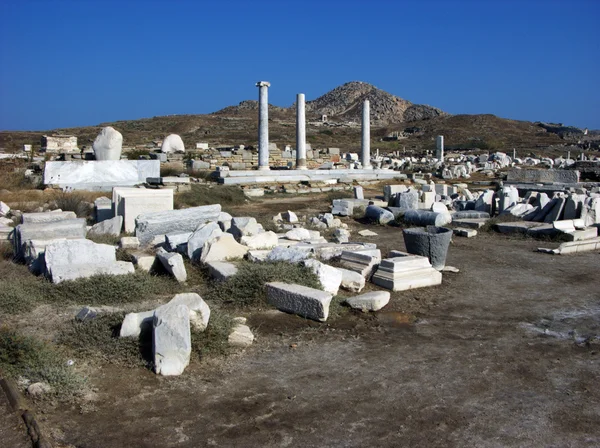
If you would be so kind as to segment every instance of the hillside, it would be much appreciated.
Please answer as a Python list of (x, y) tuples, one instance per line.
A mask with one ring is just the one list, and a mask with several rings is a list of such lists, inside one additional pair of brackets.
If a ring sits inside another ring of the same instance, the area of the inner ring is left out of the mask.
[[(408, 149), (418, 151), (435, 148), (435, 135), (444, 135), (447, 148), (476, 148), (493, 150), (534, 149), (575, 143), (584, 134), (576, 128), (505, 119), (490, 115), (450, 115), (434, 107), (414, 104), (363, 82), (350, 82), (338, 87), (316, 99), (307, 101), (307, 140), (315, 147), (338, 147), (347, 151), (355, 151), (360, 149), (360, 119), (362, 100), (369, 99), (371, 104), (372, 132), (372, 147), (383, 151)], [(143, 148), (171, 133), (180, 134), (188, 148), (195, 148), (195, 142), (207, 142), (213, 146), (257, 145), (257, 101), (248, 100), (207, 115), (175, 115), (104, 123), (94, 126), (25, 132), (17, 131), (0, 131), (0, 148), (10, 152), (21, 149), (23, 144), (33, 144), (35, 150), (40, 148), (40, 139), (43, 134), (62, 133), (78, 136), (79, 147), (90, 146), (102, 127), (112, 125), (124, 135), (124, 146)], [(270, 106), (270, 140), (281, 146), (295, 144), (295, 107)], [(329, 123), (320, 123), (321, 114), (329, 115)]]

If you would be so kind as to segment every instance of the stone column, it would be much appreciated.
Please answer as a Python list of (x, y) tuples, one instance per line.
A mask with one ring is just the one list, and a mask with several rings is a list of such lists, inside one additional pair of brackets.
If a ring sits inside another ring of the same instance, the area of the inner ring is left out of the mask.
[(259, 89), (259, 114), (258, 157), (258, 170), (269, 170), (269, 145), (268, 122), (268, 88), (270, 87), (270, 83), (265, 81), (260, 81), (255, 84)]
[(436, 139), (436, 159), (437, 159), (442, 162), (444, 161), (444, 138), (442, 135), (438, 135)]
[(296, 169), (301, 170), (307, 170), (306, 151), (306, 145), (305, 100), (305, 95), (301, 93), (297, 94), (296, 127)]
[(516, 150), (514, 147), (513, 152), (513, 163), (515, 158), (516, 160)]
[(363, 169), (371, 169), (372, 167), (370, 161), (370, 104), (368, 99), (363, 102), (362, 117), (362, 126), (361, 147), (362, 151), (361, 160)]

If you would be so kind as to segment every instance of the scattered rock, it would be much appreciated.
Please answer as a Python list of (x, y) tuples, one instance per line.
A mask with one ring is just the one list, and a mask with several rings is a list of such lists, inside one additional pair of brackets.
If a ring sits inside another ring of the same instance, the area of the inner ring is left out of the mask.
[(370, 230), (366, 229), (358, 232), (359, 235), (364, 237), (371, 236), (378, 236), (378, 234)]
[(233, 331), (228, 337), (228, 341), (229, 345), (236, 347), (245, 348), (251, 346), (254, 340), (254, 335), (248, 326), (243, 324), (238, 324), (233, 327)]
[(389, 302), (391, 294), (386, 291), (374, 291), (350, 298), (346, 299), (346, 303), (352, 308), (361, 310), (364, 312), (373, 311), (377, 311), (383, 308)]
[(156, 254), (157, 257), (167, 271), (179, 282), (185, 282), (187, 279), (187, 273), (185, 267), (183, 258), (181, 254), (175, 253), (170, 253), (163, 249), (164, 248), (159, 248)]
[(237, 266), (233, 263), (221, 261), (211, 261), (206, 263), (209, 271), (209, 275), (215, 280), (220, 281), (224, 281), (235, 275), (238, 271)]
[(135, 250), (139, 248), (140, 247), (140, 243), (138, 238), (136, 237), (122, 237), (119, 242), (119, 246), (121, 249), (130, 250)]
[(304, 261), (304, 265), (308, 267), (318, 276), (319, 280), (322, 285), (324, 290), (336, 296), (337, 294), (343, 278), (342, 272), (334, 267), (325, 264), (315, 259), (309, 259)]
[(279, 282), (266, 283), (267, 289), (267, 299), (270, 304), (278, 308), (279, 310), (299, 315), (303, 317), (323, 322), (327, 320), (332, 294), (327, 292), (299, 285)]
[(106, 235), (119, 236), (123, 225), (123, 216), (115, 216), (115, 217), (108, 219), (102, 221), (93, 225), (91, 229), (89, 230), (88, 235)]
[(179, 375), (182, 373), (189, 363), (191, 351), (191, 337), (189, 313), (189, 308), (183, 304), (167, 304), (156, 309), (154, 313), (153, 322), (154, 335), (153, 340), (153, 348), (155, 372), (164, 376)]
[(237, 243), (232, 235), (228, 233), (224, 233), (224, 234), (206, 242), (203, 247), (201, 255), (201, 262), (206, 263), (212, 261), (224, 261), (234, 259), (242, 259), (248, 251), (247, 247)]

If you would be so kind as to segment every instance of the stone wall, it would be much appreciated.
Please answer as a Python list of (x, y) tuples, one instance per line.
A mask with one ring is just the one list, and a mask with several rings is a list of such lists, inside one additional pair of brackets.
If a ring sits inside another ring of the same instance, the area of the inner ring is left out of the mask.
[[(250, 170), (258, 167), (258, 152), (253, 150), (240, 149), (222, 151), (214, 150), (192, 153), (193, 165), (193, 169), (213, 169), (219, 166), (228, 166), (232, 170)], [(328, 162), (335, 163), (340, 161), (340, 154), (329, 154), (327, 150), (307, 150), (307, 165), (309, 169), (315, 169)], [(274, 167), (286, 167), (291, 162), (295, 167), (296, 159), (296, 150), (288, 150), (271, 149), (269, 152), (269, 166)]]
[(507, 180), (509, 182), (532, 183), (578, 183), (580, 174), (579, 171), (573, 170), (547, 169), (513, 169), (508, 171)]
[(77, 137), (69, 135), (56, 135), (48, 136), (44, 135), (41, 139), (41, 150), (47, 152), (53, 153), (68, 152), (75, 152), (79, 151), (77, 144)]

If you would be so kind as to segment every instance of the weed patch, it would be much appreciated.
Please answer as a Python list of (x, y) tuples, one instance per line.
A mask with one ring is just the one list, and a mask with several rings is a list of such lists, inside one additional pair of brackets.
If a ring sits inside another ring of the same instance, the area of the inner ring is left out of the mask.
[(237, 205), (244, 204), (247, 200), (240, 188), (236, 186), (219, 186), (197, 185), (192, 185), (191, 190), (177, 194), (175, 198), (175, 208), (191, 207), (214, 204), (229, 205)]
[[(101, 275), (83, 279), (54, 284), (42, 278), (33, 276), (32, 274), (6, 277), (4, 275), (0, 281), (0, 314), (16, 314), (26, 312), (41, 304), (65, 305), (72, 304), (85, 304), (93, 306), (102, 305), (118, 305), (128, 303), (134, 303), (157, 297), (176, 294), (181, 291), (181, 286), (174, 279), (155, 276), (142, 272), (127, 275), (111, 276)], [(15, 265), (26, 272), (27, 268), (19, 265)]]
[(76, 213), (77, 217), (86, 217), (92, 214), (93, 205), (89, 202), (87, 197), (84, 194), (76, 192), (61, 192), (56, 194), (54, 200), (56, 207), (65, 211), (71, 211)]
[(205, 299), (241, 307), (257, 306), (266, 304), (265, 283), (276, 281), (298, 284), (318, 289), (323, 289), (317, 277), (309, 268), (299, 265), (283, 262), (265, 262), (261, 263), (241, 262), (238, 266), (238, 274), (223, 282), (210, 282)]
[(125, 313), (112, 313), (99, 316), (92, 320), (83, 322), (72, 320), (60, 331), (57, 342), (75, 352), (78, 356), (94, 360), (107, 362), (128, 367), (150, 367), (152, 352), (152, 337), (149, 330), (143, 331), (139, 338), (120, 338), (119, 333)]
[(225, 356), (231, 352), (231, 348), (228, 342), (228, 337), (232, 330), (234, 325), (233, 318), (229, 315), (220, 310), (216, 310), (212, 308), (209, 323), (205, 331), (201, 332), (192, 329), (191, 335), (192, 339), (192, 351), (193, 355), (198, 357), (200, 360), (212, 357)]
[(82, 391), (85, 383), (83, 378), (76, 374), (73, 369), (66, 364), (66, 356), (53, 345), (33, 338), (20, 335), (14, 331), (7, 328), (0, 328), (0, 369), (9, 377), (15, 379), (22, 377), (28, 379), (31, 383), (40, 382), (48, 383), (52, 388), (49, 394), (55, 396), (66, 399), (79, 395)]

